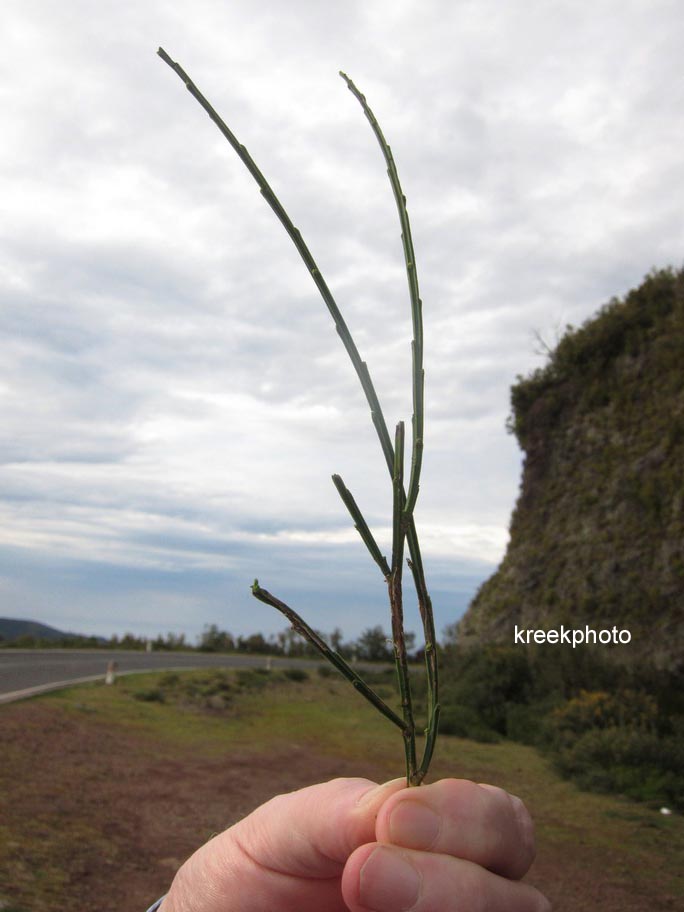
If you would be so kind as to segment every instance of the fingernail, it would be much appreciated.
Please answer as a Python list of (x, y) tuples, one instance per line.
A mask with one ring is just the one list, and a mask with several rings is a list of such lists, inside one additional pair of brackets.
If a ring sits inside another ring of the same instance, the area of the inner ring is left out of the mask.
[(392, 809), (389, 819), (389, 828), (390, 838), (393, 843), (408, 848), (428, 850), (435, 844), (441, 828), (442, 822), (441, 817), (429, 807), (418, 800), (407, 799), (401, 801)]
[(407, 912), (415, 906), (421, 891), (421, 877), (419, 873), (407, 859), (396, 850), (379, 845), (372, 853), (363, 866), (360, 873), (360, 902), (363, 907), (374, 912)]
[(534, 854), (535, 842), (534, 823), (522, 799), (498, 787), (483, 783), (479, 783), (480, 787), (504, 794), (512, 804), (519, 829), (522, 841), (528, 850)]
[(520, 798), (510, 795), (516, 818), (521, 834), (523, 842), (528, 850), (534, 854), (535, 846), (535, 837), (533, 820), (524, 803)]

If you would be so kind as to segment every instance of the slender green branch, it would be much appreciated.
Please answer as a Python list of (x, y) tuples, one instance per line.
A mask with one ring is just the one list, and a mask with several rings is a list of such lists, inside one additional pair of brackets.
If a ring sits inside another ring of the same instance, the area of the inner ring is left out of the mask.
[(391, 571), (386, 559), (382, 554), (352, 494), (346, 487), (340, 475), (334, 474), (332, 479), (338, 492), (354, 521), (356, 528), (373, 559), (379, 567), (385, 579), (389, 577)]
[(431, 730), (432, 720), (437, 720), (438, 680), (434, 620), (431, 602), (427, 591), (413, 513), (418, 494), (423, 450), (424, 420), (424, 386), (422, 305), (420, 298), (415, 257), (405, 195), (402, 190), (392, 152), (377, 121), (364, 96), (345, 73), (340, 72), (350, 90), (359, 102), (373, 130), (386, 162), (388, 175), (397, 207), (402, 231), (402, 240), (411, 304), (414, 338), (412, 343), (413, 415), (412, 425), (413, 441), (410, 483), (403, 510), (408, 519), (407, 541), (411, 558), (409, 565), (413, 575), (424, 632), (426, 668), (428, 684), (428, 708)]
[(286, 604), (258, 585), (258, 579), (252, 584), (252, 593), (256, 598), (281, 612), (288, 620), (296, 631), (310, 642), (319, 652), (323, 656), (347, 678), (359, 692), (363, 696), (400, 729), (405, 730), (406, 724), (396, 714), (349, 665), (340, 654), (331, 649), (319, 635), (305, 622), (301, 616)]
[(421, 554), (414, 522), (412, 517), (408, 524), (407, 539), (411, 556), (408, 564), (411, 571), (416, 589), (420, 614), (423, 623), (425, 643), (425, 661), (426, 669), (429, 725), (424, 757), (421, 767), (424, 765), (429, 743), (432, 723), (437, 724), (439, 717), (439, 683), (434, 616), (430, 597), (427, 591), (425, 580)]
[(404, 498), (403, 476), (404, 468), (404, 422), (398, 422), (395, 434), (393, 485), (393, 539), (391, 573), (388, 579), (388, 590), (390, 605), (393, 642), (402, 709), (405, 724), (404, 741), (408, 785), (414, 784), (416, 775), (416, 760), (415, 727), (413, 716), (410, 681), (405, 643), (403, 609), (402, 580), (404, 544), (406, 534), (403, 510)]
[(423, 756), (415, 777), (415, 785), (420, 785), (428, 771), (432, 758), (438, 732), (439, 725), (440, 705), (436, 704), (430, 717), (428, 725), (425, 730), (426, 740)]
[(403, 506), (405, 497), (403, 484), (404, 462), (404, 423), (400, 421), (397, 425), (395, 435), (393, 482), (393, 533), (391, 573), (401, 580), (404, 545), (406, 534), (404, 526)]
[(358, 89), (354, 83), (344, 72), (340, 71), (340, 75), (345, 81), (349, 89), (360, 103), (377, 139), (386, 162), (388, 175), (396, 203), (402, 231), (401, 235), (411, 303), (413, 329), (412, 358), (413, 390), (413, 441), (410, 480), (404, 510), (407, 516), (412, 514), (418, 495), (423, 449), (424, 407), (423, 334), (422, 315), (422, 303), (420, 298), (415, 257), (405, 195), (402, 190), (398, 174), (392, 153), (378, 122), (368, 104), (365, 97)]

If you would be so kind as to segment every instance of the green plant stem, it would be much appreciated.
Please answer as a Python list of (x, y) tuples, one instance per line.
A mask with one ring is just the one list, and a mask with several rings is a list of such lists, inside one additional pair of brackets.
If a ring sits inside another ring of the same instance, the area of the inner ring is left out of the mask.
[(346, 487), (341, 477), (335, 474), (332, 478), (336, 488), (354, 521), (356, 528), (374, 560), (387, 580), (391, 572), (386, 559), (382, 554), (368, 526), (351, 493)]
[(317, 649), (319, 653), (343, 674), (359, 692), (363, 696), (377, 709), (404, 732), (407, 725), (351, 667), (340, 654), (331, 649), (325, 642), (303, 619), (296, 611), (264, 589), (259, 586), (258, 580), (254, 580), (252, 592), (256, 598), (281, 612), (288, 620), (294, 629)]
[(364, 96), (346, 74), (339, 71), (349, 89), (359, 102), (373, 130), (384, 157), (390, 182), (397, 207), (402, 231), (402, 240), (411, 304), (413, 328), (412, 357), (413, 400), (414, 410), (412, 423), (413, 437), (411, 476), (403, 510), (407, 520), (407, 541), (410, 555), (409, 566), (413, 574), (424, 633), (426, 670), (428, 686), (428, 722), (425, 751), (420, 769), (427, 771), (434, 746), (439, 715), (436, 643), (432, 605), (427, 590), (413, 514), (418, 494), (422, 462), (424, 427), (424, 385), (422, 304), (420, 297), (414, 250), (406, 202), (392, 153), (378, 122)]
[(404, 422), (399, 422), (396, 428), (394, 449), (395, 455), (393, 479), (393, 539), (391, 572), (387, 581), (390, 605), (393, 643), (404, 723), (404, 745), (406, 757), (407, 782), (410, 786), (415, 784), (417, 770), (416, 765), (415, 726), (413, 716), (410, 681), (407, 659), (404, 630), (402, 582), (404, 544), (406, 535), (403, 509), (404, 499), (403, 474), (404, 468)]
[[(388, 165), (388, 173), (399, 212), (412, 309), (413, 331), (412, 353), (413, 401), (414, 405), (411, 474), (408, 497), (402, 492), (403, 526), (410, 556), (408, 563), (413, 576), (425, 638), (425, 656), (428, 687), (428, 722), (425, 750), (412, 784), (418, 784), (426, 772), (434, 746), (439, 710), (435, 631), (431, 601), (428, 594), (413, 513), (418, 492), (423, 448), (423, 351), (422, 306), (418, 292), (417, 274), (405, 198), (401, 189), (391, 152), (372, 112), (350, 79), (342, 74), (351, 90), (359, 100), (375, 132)], [(180, 65), (160, 47), (157, 53), (182, 80), (190, 93), (204, 109), (236, 152), (258, 185), (262, 194), (288, 233), (314, 281), (333, 319), (336, 329), (355, 369), (370, 408), (371, 416), (394, 488), (395, 453), (384, 416), (366, 364), (362, 359), (336, 303), (305, 242), (265, 178), (249, 154)], [(385, 576), (386, 564), (357, 506), (350, 495), (343, 498), (371, 554)]]
[(340, 71), (340, 75), (345, 81), (349, 89), (359, 102), (375, 134), (386, 162), (388, 175), (397, 207), (402, 232), (401, 237), (407, 275), (411, 306), (413, 330), (412, 353), (413, 401), (414, 410), (412, 422), (413, 434), (411, 473), (404, 509), (407, 516), (412, 514), (418, 495), (420, 475), (422, 464), (424, 421), (424, 384), (422, 302), (420, 298), (415, 257), (405, 195), (402, 190), (394, 158), (378, 122), (367, 103), (365, 96), (358, 89), (354, 83), (344, 72)]
[(425, 657), (428, 704), (428, 725), (426, 729), (426, 739), (423, 757), (419, 769), (422, 778), (427, 772), (434, 749), (440, 710), (438, 668), (434, 622), (434, 616), (430, 597), (426, 586), (421, 554), (413, 517), (408, 520), (407, 541), (411, 558), (407, 561), (412, 574), (417, 594), (418, 605), (423, 625), (425, 641)]

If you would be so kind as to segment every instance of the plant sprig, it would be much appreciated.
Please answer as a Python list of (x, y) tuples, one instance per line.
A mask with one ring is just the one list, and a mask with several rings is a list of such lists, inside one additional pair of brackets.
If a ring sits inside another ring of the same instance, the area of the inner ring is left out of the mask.
[[(420, 298), (413, 245), (406, 203), (391, 150), (364, 96), (345, 73), (339, 73), (361, 105), (380, 145), (398, 210), (411, 305), (413, 331), (412, 350), (412, 389), (413, 399), (411, 469), (407, 493), (404, 487), (404, 423), (398, 423), (393, 444), (367, 365), (362, 359), (344, 319), (308, 247), (274, 192), (248, 152), (183, 69), (160, 47), (157, 53), (182, 79), (188, 90), (206, 111), (241, 159), (296, 247), (325, 303), (362, 386), (392, 482), (393, 508), (391, 566), (382, 554), (355, 500), (339, 475), (333, 475), (333, 481), (364, 543), (387, 583), (390, 604), (393, 642), (402, 708), (402, 719), (375, 693), (338, 653), (330, 649), (321, 637), (290, 607), (254, 582), (252, 589), (253, 596), (284, 613), (296, 631), (309, 640), (316, 649), (348, 679), (359, 692), (402, 731), (406, 758), (407, 784), (419, 785), (428, 771), (434, 748), (439, 721), (438, 674), (433, 611), (427, 588), (413, 513), (418, 495), (423, 453), (424, 391), (422, 302)], [(413, 576), (424, 633), (428, 700), (428, 716), (425, 745), (421, 762), (417, 764), (415, 731), (403, 618), (402, 570), (405, 544), (410, 556), (407, 562)]]

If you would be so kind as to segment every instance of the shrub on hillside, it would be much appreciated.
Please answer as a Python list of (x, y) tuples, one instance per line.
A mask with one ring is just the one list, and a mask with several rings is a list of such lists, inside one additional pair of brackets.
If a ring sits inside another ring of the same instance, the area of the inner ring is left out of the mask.
[(564, 774), (576, 780), (581, 787), (594, 790), (620, 793), (637, 800), (659, 802), (665, 801), (678, 808), (684, 808), (684, 738), (675, 736), (662, 738), (651, 732), (631, 726), (615, 726), (604, 728), (591, 728), (571, 743), (557, 750), (554, 757), (558, 769)]
[[(445, 672), (442, 677), (443, 699), (443, 714), (449, 706), (458, 707), (458, 714), (468, 710), (470, 720), (477, 718), (481, 729), (494, 731), (501, 735), (507, 734), (507, 713), (511, 704), (524, 704), (529, 702), (532, 685), (530, 667), (524, 650), (508, 647), (492, 646), (479, 649), (453, 650), (447, 658)], [(446, 731), (443, 721), (439, 729)]]
[(459, 706), (450, 702), (442, 709), (439, 724), (439, 730), (441, 734), (447, 734), (485, 743), (494, 743), (501, 740), (501, 736), (483, 723), (482, 719), (475, 710), (467, 706)]
[(582, 690), (578, 696), (553, 709), (548, 718), (548, 729), (551, 734), (553, 743), (560, 744), (573, 740), (579, 735), (593, 729), (623, 728), (627, 727), (641, 731), (655, 732), (658, 714), (657, 701), (651, 696), (640, 691), (625, 690), (614, 693)]
[(139, 690), (133, 692), (133, 697), (138, 700), (146, 702), (154, 702), (165, 703), (165, 696), (162, 690), (158, 688), (151, 688)]
[(284, 677), (291, 681), (298, 682), (303, 682), (309, 680), (309, 675), (307, 671), (297, 668), (290, 668), (283, 671)]

